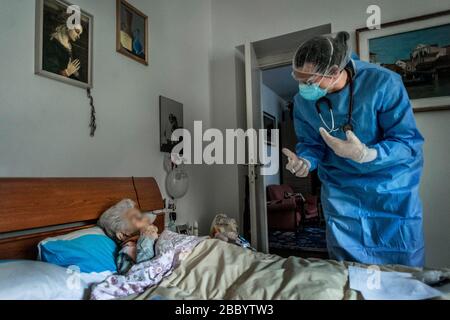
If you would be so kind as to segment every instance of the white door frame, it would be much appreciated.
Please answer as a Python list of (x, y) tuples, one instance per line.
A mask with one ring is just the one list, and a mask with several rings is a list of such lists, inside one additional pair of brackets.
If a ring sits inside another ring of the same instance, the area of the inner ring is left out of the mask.
[[(262, 144), (259, 140), (259, 134), (254, 144), (248, 144), (249, 151), (248, 166), (250, 214), (251, 240), (251, 245), (259, 251), (267, 253), (269, 248), (268, 242), (267, 221), (267, 210), (264, 177), (261, 173), (261, 166), (259, 163), (259, 148)], [(252, 43), (248, 42), (244, 46), (245, 66), (246, 88), (246, 103), (247, 129), (255, 129), (259, 132), (262, 127), (261, 92), (261, 72)]]

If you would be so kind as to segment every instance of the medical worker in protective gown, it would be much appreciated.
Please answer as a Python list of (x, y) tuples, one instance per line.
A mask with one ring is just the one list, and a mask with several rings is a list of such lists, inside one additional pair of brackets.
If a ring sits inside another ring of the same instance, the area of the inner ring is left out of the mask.
[(322, 36), (311, 39), (300, 46), (293, 59), (293, 76), (299, 83), (299, 93), (295, 97), (294, 121), (298, 142), (295, 153), (286, 149), (282, 151), (290, 159), (286, 168), (298, 177), (306, 177), (311, 170), (317, 169), (322, 185), (321, 197), (327, 228), (327, 244), (331, 259), (353, 261), (370, 264), (398, 264), (421, 267), (424, 263), (424, 245), (422, 225), (422, 206), (419, 195), (419, 185), (423, 164), (422, 147), (424, 140), (417, 128), (408, 94), (399, 75), (380, 66), (352, 59), (348, 33), (341, 32), (334, 36)]

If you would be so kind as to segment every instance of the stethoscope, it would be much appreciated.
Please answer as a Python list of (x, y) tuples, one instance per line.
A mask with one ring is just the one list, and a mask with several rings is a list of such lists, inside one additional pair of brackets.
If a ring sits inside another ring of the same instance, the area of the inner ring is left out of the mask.
[[(323, 97), (316, 102), (316, 109), (320, 118), (322, 122), (326, 128), (330, 133), (339, 131), (341, 129), (335, 127), (335, 122), (332, 104), (330, 100), (326, 97)], [(347, 120), (346, 124), (341, 127), (344, 132), (350, 131), (348, 130), (353, 131), (354, 128), (352, 124), (353, 105), (354, 101), (353, 92), (354, 94), (353, 80), (353, 76), (351, 70), (345, 69), (349, 77), (350, 95), (350, 99), (348, 109), (348, 113)], [(320, 109), (320, 103), (325, 102), (329, 109), (331, 117), (331, 127), (326, 123), (322, 116), (322, 113)]]

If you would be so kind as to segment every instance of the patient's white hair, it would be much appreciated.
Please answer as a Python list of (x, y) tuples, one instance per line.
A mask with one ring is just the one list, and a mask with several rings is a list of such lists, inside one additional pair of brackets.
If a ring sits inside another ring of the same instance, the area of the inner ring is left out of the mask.
[(136, 203), (129, 199), (124, 199), (112, 207), (105, 211), (99, 219), (98, 224), (105, 232), (110, 238), (117, 240), (116, 234), (128, 229), (128, 220), (124, 219), (124, 215), (128, 210), (136, 207)]

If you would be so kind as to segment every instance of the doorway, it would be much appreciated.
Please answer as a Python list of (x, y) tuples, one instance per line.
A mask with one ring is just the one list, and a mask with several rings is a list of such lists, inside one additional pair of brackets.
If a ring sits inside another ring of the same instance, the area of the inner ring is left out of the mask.
[[(326, 232), (320, 200), (320, 190), (321, 184), (316, 171), (311, 172), (306, 178), (298, 178), (285, 169), (287, 158), (279, 152), (279, 170), (275, 175), (265, 176), (266, 204), (269, 253), (285, 256), (299, 256), (305, 258), (328, 258), (326, 243)], [(298, 84), (291, 76), (292, 69), (291, 65), (283, 65), (261, 71), (261, 103), (264, 115), (276, 119), (276, 126), (280, 131), (279, 150), (286, 148), (295, 152), (297, 141), (294, 125), (293, 111), (294, 107), (293, 99), (298, 92)], [(271, 150), (273, 154), (279, 151)]]
[[(314, 174), (302, 181), (286, 174), (284, 168), (286, 160), (281, 156), (281, 148), (285, 146), (295, 150), (296, 139), (292, 119), (292, 99), (298, 91), (298, 85), (291, 77), (291, 61), (296, 50), (301, 43), (314, 36), (331, 33), (331, 25), (327, 24), (313, 28), (260, 41), (250, 42), (236, 48), (236, 77), (238, 116), (243, 118), (238, 120), (244, 128), (260, 130), (269, 125), (280, 129), (280, 138), (265, 148), (270, 155), (278, 154), (279, 168), (278, 172), (269, 176), (263, 174), (264, 165), (254, 161), (249, 161), (247, 166), (242, 166), (239, 170), (239, 185), (242, 196), (243, 220), (244, 234), (249, 237), (253, 246), (259, 251), (283, 255), (324, 256), (326, 252), (304, 252), (306, 250), (296, 250), (293, 244), (309, 220), (321, 223), (318, 206), (313, 207), (314, 197), (318, 203), (319, 196), (312, 191), (319, 188), (316, 183), (318, 179)], [(283, 198), (274, 200), (274, 195)], [(279, 243), (286, 243), (283, 248)], [(324, 232), (319, 236), (324, 238)], [(316, 220), (310, 219), (313, 215)]]

